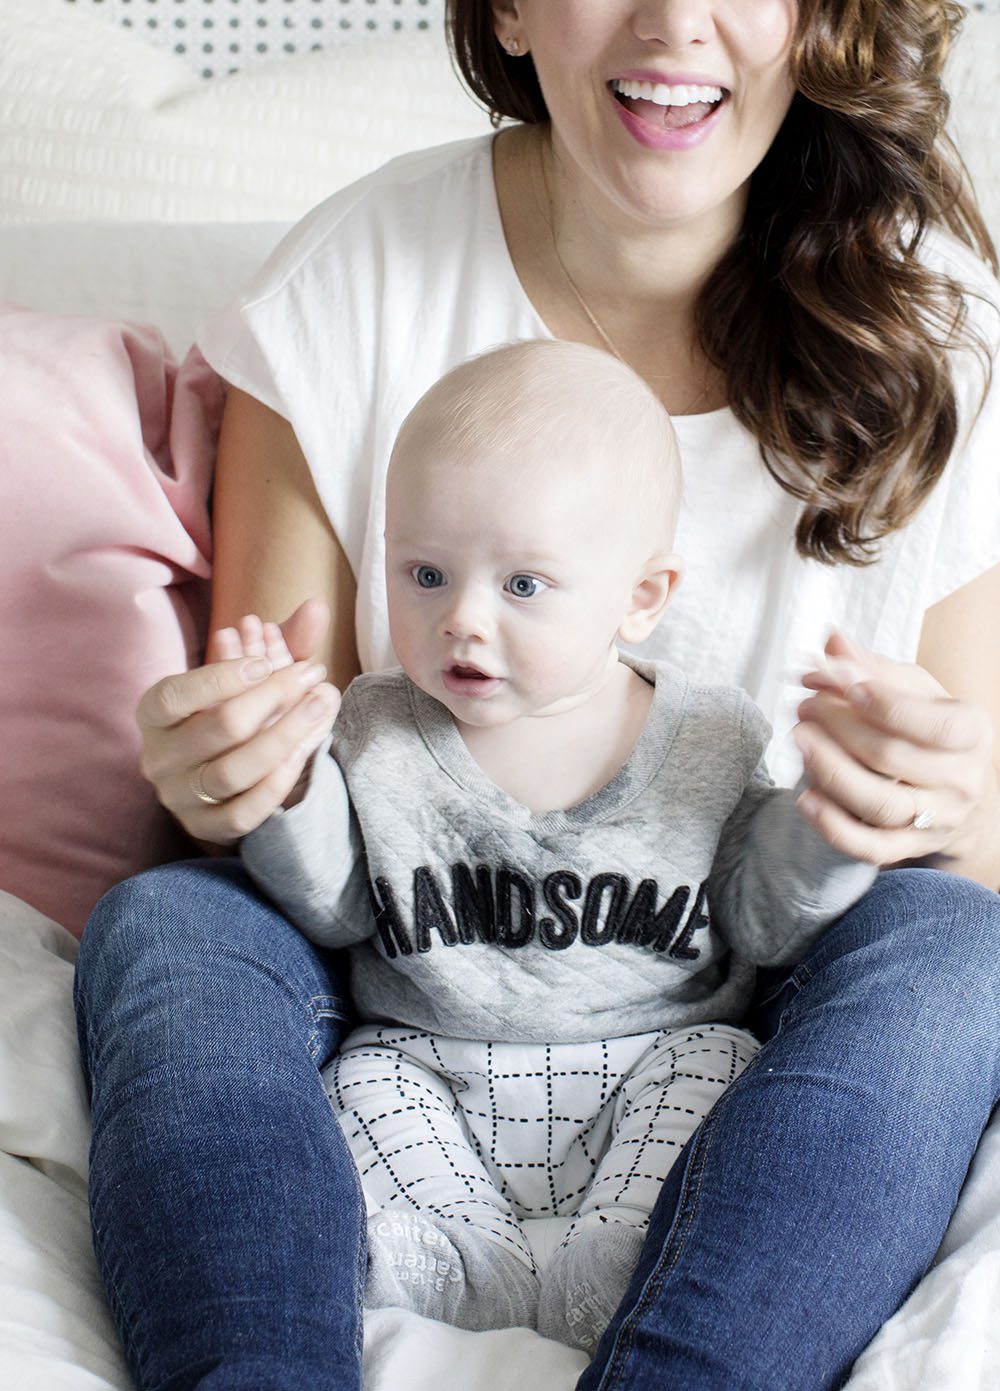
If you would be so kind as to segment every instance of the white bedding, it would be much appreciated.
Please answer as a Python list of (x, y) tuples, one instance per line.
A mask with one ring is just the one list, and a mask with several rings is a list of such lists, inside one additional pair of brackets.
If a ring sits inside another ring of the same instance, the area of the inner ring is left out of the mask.
[[(12, 1391), (127, 1391), (130, 1386), (102, 1295), (90, 1246), (85, 1189), (88, 1117), (77, 1059), (71, 990), (76, 943), (64, 930), (8, 894), (0, 894), (0, 1387)], [(848, 1391), (996, 1391), (1000, 1386), (1000, 1126), (996, 1121), (983, 1143), (935, 1268), (858, 1362)], [(438, 1391), (444, 1381), (452, 1391), (572, 1391), (584, 1357), (524, 1329), (474, 1335), (389, 1309), (366, 1319), (365, 1391)]]

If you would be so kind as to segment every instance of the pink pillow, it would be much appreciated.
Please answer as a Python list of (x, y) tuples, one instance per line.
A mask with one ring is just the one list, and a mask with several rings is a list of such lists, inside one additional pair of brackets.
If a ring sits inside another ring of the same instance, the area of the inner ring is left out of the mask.
[(178, 368), (158, 331), (150, 327), (52, 315), (0, 306), (0, 528), (0, 627), (6, 647), (0, 667), (3, 784), (0, 790), (0, 885), (80, 935), (90, 908), (107, 888), (132, 872), (184, 853), (186, 843), (138, 770), (140, 743), (133, 715), (140, 695), (154, 680), (197, 662), (204, 641), (211, 556), (208, 501), (224, 386), (195, 351)]

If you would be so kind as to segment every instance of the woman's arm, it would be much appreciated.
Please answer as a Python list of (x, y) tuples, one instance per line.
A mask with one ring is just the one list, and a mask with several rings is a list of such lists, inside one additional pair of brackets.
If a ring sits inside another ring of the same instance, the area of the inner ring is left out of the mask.
[(287, 421), (248, 394), (230, 387), (220, 437), (213, 498), (214, 561), (211, 630), (234, 625), (244, 614), (258, 614), (266, 621), (285, 622), (307, 598), (321, 598), (328, 604), (333, 619), (324, 638), (308, 652), (289, 644), (296, 659), (310, 657), (327, 665), (332, 681), (342, 690), (359, 671), (354, 624), (355, 582), (346, 557), (330, 525), (292, 427)]
[(252, 397), (231, 388), (223, 418), (213, 502), (215, 545), (211, 630), (235, 626), (250, 612), (281, 622), (294, 663), (275, 670), (267, 660), (237, 655), (218, 640), (209, 642), (209, 665), (162, 680), (144, 695), (137, 714), (143, 737), (143, 769), (161, 800), (195, 840), (214, 845), (231, 844), (263, 822), (293, 791), (309, 757), (330, 728), (340, 697), (323, 679), (328, 668), (338, 685), (345, 686), (357, 671), (353, 616), (355, 587), (348, 563), (327, 521), (291, 425)]
[(968, 845), (954, 847), (955, 859), (947, 866), (996, 890), (1000, 886), (1000, 674), (1000, 564), (927, 610), (917, 656), (918, 664), (928, 671), (955, 700), (973, 705), (988, 716), (991, 728), (993, 772), (992, 795), (980, 805), (981, 815), (976, 818)]
[(1000, 566), (996, 566), (927, 611), (915, 665), (871, 655), (835, 635), (826, 646), (832, 669), (809, 673), (803, 682), (816, 693), (801, 704), (795, 736), (804, 758), (810, 788), (799, 805), (830, 843), (850, 854), (882, 864), (909, 862), (949, 869), (996, 889), (1000, 883), (1000, 647), (996, 620), (1000, 609)]

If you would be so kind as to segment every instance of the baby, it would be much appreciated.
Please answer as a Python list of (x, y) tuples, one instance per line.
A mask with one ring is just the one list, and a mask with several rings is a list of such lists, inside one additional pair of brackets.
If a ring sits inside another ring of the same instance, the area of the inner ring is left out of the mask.
[[(435, 384), (402, 424), (389, 467), (386, 500), (386, 574), (391, 637), (401, 670), (361, 676), (346, 691), (329, 748), (317, 756), (305, 794), (241, 842), (250, 874), (313, 941), (346, 950), (359, 1021), (326, 1080), (370, 1199), (367, 1303), (400, 1305), (473, 1329), (529, 1324), (591, 1353), (629, 1283), (658, 1191), (689, 1135), (757, 1050), (752, 1036), (734, 1026), (748, 1006), (756, 965), (791, 962), (869, 887), (874, 871), (830, 849), (797, 813), (792, 792), (774, 788), (761, 761), (770, 731), (743, 691), (690, 684), (681, 671), (624, 655), (659, 623), (681, 572), (671, 548), (679, 499), (679, 458), (670, 419), (648, 387), (619, 361), (581, 345), (538, 340), (502, 348), (466, 363)], [(570, 1214), (567, 1235), (543, 1271), (537, 1269), (521, 1220)]]

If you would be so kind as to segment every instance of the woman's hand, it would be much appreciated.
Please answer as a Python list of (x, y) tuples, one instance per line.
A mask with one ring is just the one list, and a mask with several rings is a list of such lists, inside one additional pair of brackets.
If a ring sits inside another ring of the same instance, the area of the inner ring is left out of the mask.
[(309, 660), (330, 622), (327, 606), (315, 600), (302, 604), (280, 629), (249, 616), (234, 629), (222, 629), (209, 640), (206, 665), (160, 681), (143, 695), (136, 714), (143, 739), (142, 771), (154, 786), (160, 800), (193, 838), (219, 845), (232, 844), (260, 824), (291, 795), (310, 756), (327, 735), (340, 705), (339, 692), (325, 681), (326, 668)]
[(803, 756), (808, 789), (799, 800), (800, 810), (832, 846), (854, 857), (877, 865), (967, 854), (988, 831), (996, 814), (997, 774), (993, 760), (994, 732), (988, 713), (970, 703), (954, 699), (924, 668), (874, 655), (835, 633), (826, 644), (827, 667), (807, 673), (802, 684), (815, 693), (802, 702), (793, 736)]

